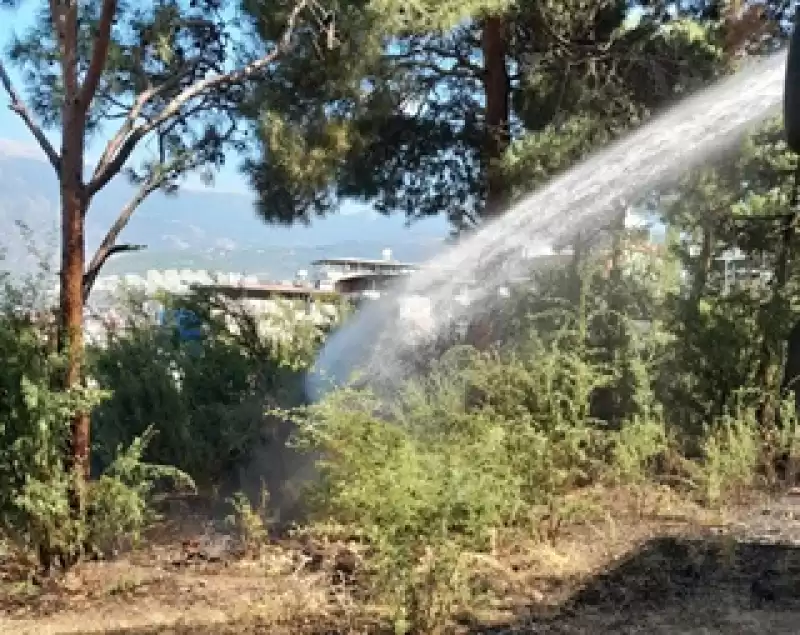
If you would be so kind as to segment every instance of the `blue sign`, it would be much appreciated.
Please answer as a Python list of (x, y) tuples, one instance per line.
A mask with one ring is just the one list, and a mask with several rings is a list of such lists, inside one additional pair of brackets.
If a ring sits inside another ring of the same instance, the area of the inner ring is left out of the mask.
[(202, 339), (204, 334), (202, 320), (192, 311), (187, 309), (179, 308), (159, 311), (158, 320), (159, 324), (164, 327), (171, 327), (175, 329), (181, 341), (198, 341)]

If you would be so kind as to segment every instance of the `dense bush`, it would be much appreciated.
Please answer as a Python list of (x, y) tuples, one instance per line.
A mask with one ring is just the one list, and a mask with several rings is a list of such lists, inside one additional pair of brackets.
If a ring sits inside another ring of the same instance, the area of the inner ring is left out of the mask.
[(210, 487), (227, 478), (238, 467), (245, 465), (279, 422), (268, 410), (299, 405), (303, 400), (302, 378), (326, 329), (298, 320), (289, 308), (280, 314), (257, 316), (237, 305), (201, 295), (181, 300), (166, 298), (168, 305), (177, 303), (196, 314), (205, 331), (201, 341), (182, 341), (171, 326), (160, 326), (135, 318), (119, 334), (112, 334), (107, 345), (90, 350), (90, 373), (101, 388), (111, 391), (110, 397), (94, 410), (92, 423), (96, 442), (95, 461), (98, 468), (112, 459), (109, 452), (152, 427), (155, 432), (145, 454), (150, 460), (179, 467), (193, 476), (202, 487)]
[(106, 553), (137, 538), (152, 519), (150, 496), (155, 482), (192, 487), (191, 479), (172, 467), (154, 465), (142, 461), (142, 453), (149, 439), (148, 431), (132, 439), (126, 447), (118, 446), (109, 453), (110, 463), (97, 480), (88, 483), (81, 510), (74, 507), (72, 494), (81, 484), (69, 470), (65, 460), (71, 416), (79, 409), (91, 409), (108, 396), (100, 390), (61, 391), (58, 387), (62, 361), (55, 351), (48, 326), (33, 319), (40, 297), (30, 291), (36, 285), (12, 286), (7, 279), (0, 298), (4, 308), (0, 315), (0, 355), (4, 361), (0, 375), (0, 523), (4, 535), (21, 553), (34, 556), (43, 565), (70, 564), (88, 551)]
[[(633, 493), (633, 511), (645, 514), (647, 490), (669, 485), (697, 503), (718, 507), (768, 482), (775, 455), (797, 452), (795, 419), (785, 409), (782, 428), (764, 428), (756, 413), (764, 393), (757, 387), (721, 394), (711, 410), (686, 401), (686, 386), (694, 386), (696, 398), (709, 398), (719, 389), (692, 360), (698, 358), (691, 348), (705, 342), (705, 351), (713, 350), (712, 333), (700, 330), (692, 341), (681, 337), (663, 317), (668, 307), (680, 306), (681, 298), (657, 290), (658, 276), (647, 279), (608, 275), (602, 262), (589, 262), (575, 285), (570, 271), (551, 272), (535, 294), (519, 288), (490, 324), (500, 325), (489, 346), (456, 345), (422, 366), (428, 371), (407, 379), (392, 399), (378, 399), (366, 389), (337, 390), (298, 415), (302, 443), (321, 455), (318, 482), (313, 485), (313, 528), (342, 524), (361, 536), (372, 556), (368, 561), (371, 592), (394, 608), (395, 623), (401, 631), (437, 632), (471, 593), (468, 564), (472, 553), (491, 549), (493, 535), (514, 528), (553, 541), (564, 523), (591, 512), (577, 505), (574, 493), (593, 487), (622, 487)], [(722, 351), (729, 365), (720, 375), (733, 378), (748, 361), (739, 351)], [(730, 323), (727, 336), (738, 342), (749, 322)], [(707, 327), (724, 331), (725, 322), (718, 318)]]

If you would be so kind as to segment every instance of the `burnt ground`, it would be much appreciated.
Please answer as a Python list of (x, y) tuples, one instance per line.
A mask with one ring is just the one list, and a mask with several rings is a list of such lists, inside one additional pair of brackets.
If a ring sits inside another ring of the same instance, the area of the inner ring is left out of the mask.
[(477, 628), (472, 632), (488, 634), (523, 633), (561, 634), (566, 635), (610, 633), (626, 634), (643, 633), (670, 635), (723, 633), (738, 634), (787, 634), (800, 632), (800, 496), (788, 496), (742, 510), (725, 526), (709, 527), (685, 535), (654, 537), (594, 575), (551, 615), (545, 616), (533, 606), (530, 615), (493, 629)]
[[(760, 633), (791, 634), (800, 632), (800, 496), (789, 495), (735, 509), (722, 517), (659, 502), (659, 514), (629, 515), (620, 495), (599, 519), (565, 529), (553, 546), (518, 535), (506, 537), (492, 556), (483, 557), (478, 567), (484, 569), (492, 597), (460, 621), (457, 632), (490, 635), (525, 633), (578, 635), (645, 633), (664, 634)], [(8, 558), (3, 565), (0, 586), (0, 633), (28, 634), (109, 633), (121, 635), (262, 633), (289, 634), (381, 633), (381, 627), (342, 587), (331, 583), (335, 552), (288, 540), (275, 540), (255, 557), (239, 553), (231, 538), (188, 512), (152, 536), (146, 546), (111, 562), (85, 562), (62, 579), (27, 579)]]

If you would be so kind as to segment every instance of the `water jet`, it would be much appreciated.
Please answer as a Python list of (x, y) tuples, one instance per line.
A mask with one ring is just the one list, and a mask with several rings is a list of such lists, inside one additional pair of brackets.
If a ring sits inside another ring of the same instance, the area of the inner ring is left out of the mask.
[[(749, 64), (747, 68), (694, 95), (519, 200), (505, 213), (459, 244), (445, 250), (410, 277), (394, 293), (363, 308), (327, 341), (306, 381), (308, 398), (318, 401), (331, 387), (347, 383), (355, 372), (376, 386), (393, 386), (413, 369), (405, 360), (419, 346), (435, 340), (458, 322), (470, 318), (504, 300), (496, 291), (530, 272), (531, 261), (523, 255), (547, 255), (554, 245), (569, 243), (579, 233), (595, 231), (618, 212), (620, 201), (634, 202), (732, 147), (753, 126), (780, 109), (787, 83), (786, 108), (794, 108), (794, 98), (800, 104), (800, 47), (794, 45), (791, 71), (787, 70), (785, 51)], [(797, 77), (790, 96), (787, 79)], [(470, 302), (459, 302), (466, 286)], [(800, 121), (791, 120), (799, 126), (797, 133), (800, 146)]]

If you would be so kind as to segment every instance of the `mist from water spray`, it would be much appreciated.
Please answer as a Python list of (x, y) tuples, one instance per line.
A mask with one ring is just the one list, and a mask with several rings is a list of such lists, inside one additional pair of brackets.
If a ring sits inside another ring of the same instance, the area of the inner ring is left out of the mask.
[(306, 381), (308, 397), (316, 401), (334, 386), (348, 382), (355, 373), (371, 382), (393, 382), (407, 373), (405, 354), (447, 332), (458, 322), (503, 301), (497, 291), (531, 270), (530, 256), (551, 254), (553, 246), (566, 244), (578, 234), (599, 229), (625, 204), (635, 202), (661, 185), (679, 177), (693, 167), (731, 147), (753, 125), (765, 120), (782, 101), (785, 75), (785, 51), (753, 64), (744, 70), (695, 95), (526, 196), (503, 215), (473, 235), (434, 258), (389, 295), (364, 307), (327, 341)]

